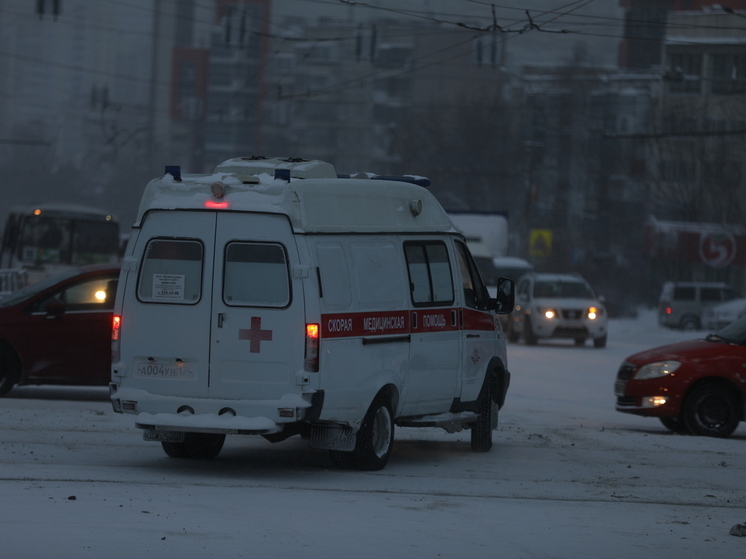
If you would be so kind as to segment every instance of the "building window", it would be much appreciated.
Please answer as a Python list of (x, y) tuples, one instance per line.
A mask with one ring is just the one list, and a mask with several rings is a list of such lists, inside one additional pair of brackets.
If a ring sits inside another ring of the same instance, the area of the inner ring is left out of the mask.
[(209, 82), (211, 86), (230, 86), (233, 82), (233, 70), (232, 66), (225, 64), (212, 64), (210, 69)]
[(475, 60), (478, 65), (486, 65), (497, 66), (499, 63), (499, 49), (500, 47), (497, 33), (494, 32), (488, 35), (479, 35), (474, 41), (474, 56)]
[(661, 164), (661, 177), (664, 183), (676, 185), (693, 185), (696, 175), (696, 167), (694, 161), (687, 159), (679, 158), (677, 159), (666, 159)]
[(746, 55), (724, 54), (712, 55), (712, 93), (721, 95), (746, 93)]
[(669, 82), (669, 91), (673, 93), (699, 93), (701, 80), (702, 66), (702, 55), (690, 53), (679, 53), (677, 54), (670, 54), (668, 58), (668, 70), (666, 76)]

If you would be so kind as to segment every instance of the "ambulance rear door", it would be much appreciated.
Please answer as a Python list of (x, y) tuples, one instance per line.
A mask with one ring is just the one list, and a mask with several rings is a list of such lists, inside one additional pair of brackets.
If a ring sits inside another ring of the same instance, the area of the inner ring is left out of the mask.
[(287, 394), (300, 394), (302, 385), (299, 379), (303, 372), (305, 344), (305, 315), (302, 279), (303, 273), (290, 223), (285, 215), (227, 212), (217, 214), (212, 298), (209, 394), (212, 398), (267, 400), (278, 399)]
[(213, 242), (217, 216), (212, 212), (166, 211), (152, 211), (147, 214), (137, 238), (134, 254), (140, 255), (137, 265), (137, 282), (128, 279), (121, 325), (121, 353), (131, 366), (126, 386), (156, 394), (206, 398), (209, 380), (209, 349), (212, 295)]

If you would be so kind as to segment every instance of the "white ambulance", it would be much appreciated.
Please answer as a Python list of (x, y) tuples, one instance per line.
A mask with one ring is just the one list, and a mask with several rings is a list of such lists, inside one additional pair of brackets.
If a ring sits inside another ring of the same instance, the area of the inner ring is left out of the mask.
[(158, 441), (171, 457), (213, 458), (220, 452), (227, 434), (261, 435), (274, 443), (295, 435), (308, 437), (311, 448), (328, 449), (335, 465), (366, 470), (383, 469), (392, 449), (395, 426), (441, 426), (449, 432), (471, 429), (472, 450), (488, 451), (510, 380), (504, 338), (496, 315), (513, 309), (513, 281), (501, 279), (496, 300), (490, 298), (462, 237), (420, 177), (338, 176), (332, 165), (318, 160), (236, 158), (220, 164), (212, 175), (183, 175), (177, 166), (147, 185), (123, 262), (114, 314), (111, 401), (116, 412), (134, 414), (146, 440)]

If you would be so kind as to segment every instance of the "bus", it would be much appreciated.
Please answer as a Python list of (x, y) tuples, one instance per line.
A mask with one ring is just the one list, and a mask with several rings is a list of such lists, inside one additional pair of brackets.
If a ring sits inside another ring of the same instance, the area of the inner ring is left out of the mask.
[(117, 263), (120, 258), (120, 230), (118, 221), (112, 214), (100, 209), (77, 205), (61, 204), (42, 204), (38, 205), (13, 208), (8, 215), (0, 248), (0, 293), (8, 293), (64, 270), (91, 263)]

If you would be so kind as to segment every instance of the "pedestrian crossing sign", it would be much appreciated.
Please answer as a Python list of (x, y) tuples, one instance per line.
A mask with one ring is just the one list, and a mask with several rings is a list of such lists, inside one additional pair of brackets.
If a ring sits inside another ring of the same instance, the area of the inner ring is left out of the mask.
[(533, 229), (530, 231), (529, 242), (529, 254), (532, 256), (548, 256), (551, 254), (552, 246), (552, 231), (545, 229)]

